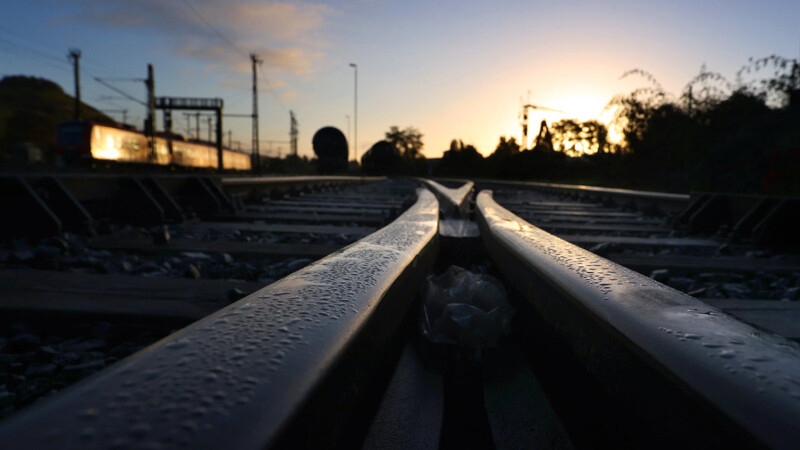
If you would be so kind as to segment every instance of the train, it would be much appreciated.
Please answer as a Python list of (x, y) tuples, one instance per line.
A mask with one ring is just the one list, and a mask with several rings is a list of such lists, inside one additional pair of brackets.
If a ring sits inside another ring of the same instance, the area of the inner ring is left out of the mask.
[[(219, 169), (216, 146), (205, 143), (189, 141), (180, 136), (158, 134), (155, 138), (155, 156), (151, 159), (147, 136), (137, 130), (90, 121), (71, 121), (60, 124), (57, 129), (56, 158), (65, 164), (85, 163), (91, 161), (105, 161), (119, 163), (144, 163), (202, 169)], [(223, 148), (223, 169), (228, 170), (248, 171), (252, 169), (252, 157), (244, 152)]]
[(348, 171), (348, 160), (349, 146), (346, 137), (338, 128), (327, 126), (318, 130), (314, 135), (312, 139), (313, 150), (317, 157), (318, 163), (317, 169), (320, 174), (341, 173)]

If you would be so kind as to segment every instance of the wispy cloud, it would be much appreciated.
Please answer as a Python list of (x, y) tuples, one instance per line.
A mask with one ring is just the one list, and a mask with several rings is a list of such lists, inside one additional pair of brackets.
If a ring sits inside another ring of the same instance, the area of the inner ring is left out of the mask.
[(181, 56), (204, 61), (212, 68), (238, 72), (247, 72), (251, 69), (246, 54), (255, 53), (264, 60), (264, 69), (274, 75), (305, 75), (313, 73), (322, 56), (318, 49), (323, 39), (321, 31), (326, 19), (333, 11), (329, 6), (312, 3), (274, 1), (270, 2), (202, 0), (164, 1), (160, 0), (85, 0), (78, 3), (79, 10), (75, 18), (81, 22), (118, 29), (123, 28), (138, 30), (167, 37), (174, 41), (174, 50)]

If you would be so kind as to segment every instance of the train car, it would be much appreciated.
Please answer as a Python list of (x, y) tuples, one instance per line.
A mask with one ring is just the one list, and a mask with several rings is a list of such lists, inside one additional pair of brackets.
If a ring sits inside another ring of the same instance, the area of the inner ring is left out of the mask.
[(178, 165), (187, 167), (208, 168), (218, 168), (217, 152), (216, 148), (208, 145), (192, 142), (172, 139), (172, 163)]
[(251, 170), (252, 164), (251, 156), (244, 153), (227, 149), (223, 149), (223, 167), (228, 170), (238, 170), (247, 171)]
[[(193, 142), (171, 136), (156, 136), (155, 141), (155, 161), (149, 159), (149, 149), (147, 137), (140, 132), (121, 127), (107, 125), (89, 121), (73, 121), (63, 123), (58, 127), (56, 151), (57, 159), (67, 164), (71, 164), (96, 160), (123, 163), (153, 163), (159, 165), (174, 165), (184, 167), (218, 169), (217, 147), (205, 143)], [(223, 148), (223, 168), (230, 170), (250, 170), (252, 166), (250, 156), (241, 152)]]
[(312, 139), (312, 144), (314, 152), (317, 156), (319, 173), (329, 173), (346, 172), (348, 167), (348, 143), (343, 133), (335, 127), (328, 126), (322, 128), (316, 132)]
[(56, 157), (66, 162), (73, 162), (92, 159), (128, 162), (148, 162), (148, 145), (146, 137), (141, 133), (123, 128), (86, 121), (73, 121), (61, 124), (58, 128), (56, 152)]
[(156, 137), (155, 142), (155, 147), (156, 159), (155, 163), (159, 165), (169, 165), (172, 161), (172, 157), (170, 151), (169, 145), (171, 140), (160, 137)]

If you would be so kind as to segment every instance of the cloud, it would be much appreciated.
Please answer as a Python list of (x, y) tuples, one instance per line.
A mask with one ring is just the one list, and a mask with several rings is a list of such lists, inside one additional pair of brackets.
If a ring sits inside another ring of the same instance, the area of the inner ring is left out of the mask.
[(273, 41), (292, 41), (297, 40), (318, 29), (323, 25), (325, 17), (331, 13), (331, 9), (324, 5), (304, 3), (263, 2), (241, 2), (230, 5), (226, 4), (215, 4), (211, 12), (223, 22), (230, 26), (234, 26), (243, 32), (267, 37)]
[(285, 91), (287, 92), (283, 92), (279, 95), (278, 96), (281, 101), (290, 101), (295, 99), (299, 96), (298, 95), (296, 91)]
[[(269, 72), (275, 75), (287, 74), (292, 75), (307, 75), (314, 72), (315, 62), (321, 59), (322, 55), (318, 51), (299, 47), (277, 48), (261, 47), (254, 50), (263, 62), (260, 70)], [(242, 73), (250, 73), (252, 65), (250, 60), (245, 58), (240, 54), (223, 45), (202, 46), (190, 40), (186, 40), (177, 49), (181, 55), (194, 59), (207, 60), (213, 69), (223, 69), (231, 72)]]
[(276, 75), (307, 75), (312, 73), (323, 55), (317, 50), (323, 40), (321, 30), (327, 18), (334, 12), (329, 6), (311, 3), (275, 1), (271, 2), (204, 0), (165, 1), (161, 0), (85, 0), (78, 3), (79, 11), (76, 17), (80, 22), (117, 29), (130, 29), (163, 36), (175, 43), (174, 51), (185, 57), (206, 62), (211, 69), (245, 73), (250, 72), (250, 62), (246, 55), (256, 52), (264, 61), (264, 69)]
[(114, 1), (86, 0), (76, 4), (78, 10), (74, 17), (75, 21), (114, 28), (124, 28), (145, 29), (149, 31), (156, 31), (163, 30), (167, 32), (172, 32), (178, 27), (185, 31), (191, 31), (184, 28), (191, 23), (181, 19), (181, 13), (177, 7), (182, 6), (177, 2), (161, 2), (154, 0), (120, 0)]

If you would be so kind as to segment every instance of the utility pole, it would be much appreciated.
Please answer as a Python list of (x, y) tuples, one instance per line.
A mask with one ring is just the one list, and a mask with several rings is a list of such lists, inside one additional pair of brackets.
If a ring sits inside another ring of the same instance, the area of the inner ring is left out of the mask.
[(200, 112), (198, 111), (196, 112), (195, 113), (195, 139), (199, 141), (200, 141)]
[(74, 72), (75, 94), (74, 116), (74, 120), (80, 120), (81, 116), (81, 109), (80, 80), (79, 59), (81, 55), (81, 50), (74, 48), (69, 50), (68, 57), (73, 60)]
[(208, 142), (212, 142), (212, 116), (207, 116), (208, 134)]
[(121, 113), (122, 115), (122, 119), (121, 123), (126, 125), (127, 119), (127, 114), (128, 110), (126, 109), (104, 109), (106, 110), (101, 110), (101, 112), (108, 113)]
[(187, 121), (186, 126), (186, 130), (187, 138), (191, 138), (192, 131), (191, 130), (191, 113), (184, 113), (184, 117), (185, 117)]
[(259, 132), (258, 107), (257, 82), (257, 66), (263, 62), (263, 60), (259, 59), (255, 53), (251, 53), (250, 56), (252, 64), (252, 72), (253, 78), (252, 82), (253, 96), (252, 129), (252, 151), (254, 167), (256, 171), (260, 170)]
[(295, 116), (293, 111), (290, 111), (290, 142), (292, 154), (296, 157), (297, 155), (297, 148), (298, 130), (297, 126), (298, 124)]
[(348, 141), (348, 145), (350, 143), (351, 131), (350, 115), (346, 115), (347, 125), (347, 135), (346, 137)]
[(358, 125), (357, 117), (358, 119), (357, 110), (357, 99), (358, 75), (358, 66), (354, 63), (350, 63), (350, 66), (354, 68), (354, 158), (357, 162), (358, 158), (357, 151), (358, 153), (357, 144), (357, 123)]
[(156, 157), (155, 150), (155, 102), (154, 72), (152, 64), (148, 64), (148, 76), (145, 82), (147, 89), (147, 117), (145, 120), (145, 133), (148, 139), (149, 153), (150, 162), (155, 162)]
[(227, 135), (228, 133), (228, 147), (229, 149), (232, 148), (232, 130), (228, 130)]

